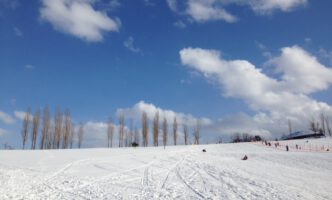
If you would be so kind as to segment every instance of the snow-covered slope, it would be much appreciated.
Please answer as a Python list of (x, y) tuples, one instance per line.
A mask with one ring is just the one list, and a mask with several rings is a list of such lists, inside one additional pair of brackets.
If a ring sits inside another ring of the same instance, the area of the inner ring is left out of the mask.
[[(230, 144), (168, 147), (165, 150), (161, 147), (114, 149), (55, 150), (39, 151), (0, 151), (0, 199), (280, 199), (284, 200), (305, 199), (332, 199), (332, 154), (315, 152), (288, 152), (255, 144), (249, 143), (245, 144)], [(314, 140), (318, 143), (331, 144), (332, 139)], [(250, 158), (246, 161), (240, 160), (245, 154)], [(201, 152), (204, 147), (208, 151), (205, 153)]]

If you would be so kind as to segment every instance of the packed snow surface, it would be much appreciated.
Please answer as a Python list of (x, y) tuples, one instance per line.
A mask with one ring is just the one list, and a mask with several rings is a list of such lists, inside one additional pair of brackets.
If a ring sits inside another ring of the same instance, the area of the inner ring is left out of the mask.
[[(56, 150), (35, 151), (25, 150), (0, 151), (0, 199), (280, 199), (284, 200), (305, 199), (332, 199), (332, 153), (328, 152), (316, 152), (286, 151), (260, 144), (248, 143), (228, 144), (166, 147), (166, 150), (162, 147), (106, 149)], [(319, 144), (330, 145), (332, 140), (327, 139), (313, 141)], [(249, 156), (247, 161), (240, 160), (245, 155)], [(205, 154), (201, 149), (206, 149)]]

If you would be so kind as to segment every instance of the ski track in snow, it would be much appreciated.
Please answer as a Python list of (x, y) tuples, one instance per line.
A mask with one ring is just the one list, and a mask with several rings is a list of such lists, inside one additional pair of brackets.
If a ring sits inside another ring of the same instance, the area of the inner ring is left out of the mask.
[[(223, 144), (221, 145), (179, 146), (166, 148), (160, 147), (116, 149), (100, 149), (43, 151), (0, 151), (0, 199), (80, 199), (84, 200), (91, 199), (202, 199), (206, 200), (225, 199), (278, 199), (283, 200), (308, 199), (330, 200), (332, 195), (332, 188), (330, 182), (332, 178), (332, 153), (284, 152), (251, 144)], [(245, 153), (249, 158), (246, 162), (240, 159)], [(206, 153), (201, 152), (203, 148), (207, 149)]]

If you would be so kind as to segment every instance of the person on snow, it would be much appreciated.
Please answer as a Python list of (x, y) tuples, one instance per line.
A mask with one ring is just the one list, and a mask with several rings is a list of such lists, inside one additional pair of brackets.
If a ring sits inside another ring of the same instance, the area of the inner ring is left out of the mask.
[(287, 144), (286, 147), (286, 151), (289, 151), (289, 148)]
[(248, 158), (246, 154), (242, 159), (243, 160), (247, 160)]

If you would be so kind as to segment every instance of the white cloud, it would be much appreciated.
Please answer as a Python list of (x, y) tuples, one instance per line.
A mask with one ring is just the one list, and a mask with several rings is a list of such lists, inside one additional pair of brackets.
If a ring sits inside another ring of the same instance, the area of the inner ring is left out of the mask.
[[(227, 11), (227, 7), (236, 5), (237, 6), (248, 7), (256, 13), (262, 15), (271, 14), (278, 10), (284, 12), (288, 12), (293, 10), (299, 7), (306, 5), (308, 0), (187, 0), (183, 1), (171, 0), (166, 0), (167, 3), (170, 10), (179, 14), (185, 14), (190, 17), (191, 20), (201, 23), (211, 21), (222, 20), (226, 22), (231, 23), (238, 21), (237, 17), (231, 13)], [(186, 7), (183, 9), (179, 8)]]
[(0, 128), (0, 137), (5, 135), (8, 134), (8, 131), (4, 130), (5, 129)]
[(112, 0), (108, 2), (108, 6), (110, 10), (111, 9), (112, 10), (121, 6), (121, 2), (120, 4), (119, 0)]
[(280, 126), (280, 124), (275, 124), (270, 121), (260, 119), (262, 114), (262, 116), (265, 117), (264, 114), (260, 113), (253, 117), (248, 115), (244, 113), (238, 113), (224, 118), (216, 121), (208, 127), (206, 128), (207, 132), (215, 133), (207, 136), (212, 140), (219, 136), (223, 136), (225, 140), (229, 138), (235, 133), (248, 133), (252, 135), (258, 135), (262, 136), (266, 138), (271, 138), (273, 132), (281, 127), (286, 129), (284, 125)]
[(246, 1), (256, 13), (263, 14), (270, 14), (274, 11), (276, 10), (280, 10), (286, 12), (291, 11), (298, 7), (303, 6), (307, 4), (307, 0), (248, 0), (250, 1)]
[(134, 38), (130, 36), (126, 41), (124, 41), (123, 45), (129, 50), (135, 53), (137, 53), (141, 51), (139, 48), (135, 47), (134, 42)]
[[(14, 115), (17, 119), (22, 120), (24, 120), (26, 116), (26, 112), (22, 111), (14, 111)], [(33, 119), (33, 114), (31, 114), (29, 116), (31, 122)]]
[(19, 119), (19, 120), (23, 120), (25, 118), (26, 114), (26, 112), (22, 111), (14, 111), (14, 113), (15, 117)]
[(280, 56), (271, 59), (267, 63), (275, 68), (281, 74), (281, 80), (268, 76), (259, 69), (249, 62), (245, 60), (226, 60), (222, 58), (219, 51), (196, 48), (185, 48), (180, 51), (180, 56), (182, 64), (203, 74), (209, 81), (213, 81), (220, 85), (224, 96), (242, 99), (250, 108), (258, 113), (253, 120), (257, 120), (262, 123), (263, 118), (265, 122), (270, 120), (275, 124), (285, 121), (289, 118), (293, 119), (295, 123), (302, 127), (298, 128), (306, 127), (311, 117), (316, 117), (322, 113), (332, 116), (332, 107), (324, 102), (320, 102), (307, 95), (310, 93), (326, 89), (332, 82), (328, 77), (332, 77), (332, 69), (326, 67), (319, 63), (316, 58), (297, 46), (283, 48)]
[(13, 124), (15, 122), (14, 118), (10, 115), (4, 112), (0, 111), (0, 121), (1, 121), (6, 124)]
[(329, 51), (323, 48), (320, 48), (319, 51), (319, 56), (322, 58), (327, 59), (332, 65), (332, 51)]
[(183, 21), (179, 20), (175, 22), (174, 21), (174, 26), (178, 27), (179, 28), (183, 28), (181, 29), (186, 28), (187, 25), (183, 22)]
[[(107, 131), (108, 125), (106, 122), (94, 121), (88, 121), (88, 122), (84, 124), (84, 135), (83, 146), (86, 147), (106, 147), (107, 145)], [(114, 125), (113, 146), (117, 147), (119, 143), (119, 126), (114, 122), (113, 121)], [(128, 134), (129, 130), (129, 129), (126, 125), (124, 129)], [(126, 134), (125, 133), (124, 140), (126, 136)], [(78, 127), (75, 128), (78, 130)]]
[(197, 119), (200, 119), (202, 126), (207, 125), (212, 123), (210, 119), (206, 118), (197, 118), (193, 116), (190, 114), (186, 114), (177, 112), (170, 110), (159, 108), (152, 104), (146, 103), (143, 101), (141, 101), (129, 108), (125, 108), (119, 109), (116, 111), (117, 115), (124, 114), (126, 118), (130, 118), (135, 120), (138, 121), (140, 120), (143, 112), (146, 112), (149, 119), (153, 119), (157, 111), (158, 113), (159, 111), (160, 118), (166, 118), (168, 122), (173, 122), (174, 118), (175, 117), (176, 117), (179, 124), (186, 124), (189, 126), (193, 126), (197, 123)]
[(97, 42), (103, 40), (103, 33), (107, 32), (118, 31), (120, 27), (120, 23), (117, 19), (113, 19), (107, 16), (107, 14), (103, 12), (95, 10), (92, 6), (94, 2), (93, 0), (56, 0), (58, 1), (51, 0), (42, 0), (43, 5), (40, 11), (40, 15), (41, 19), (51, 23), (56, 30), (69, 34), (90, 42)]
[(187, 11), (186, 11), (189, 16), (197, 22), (204, 22), (216, 20), (222, 20), (230, 23), (238, 21), (237, 20), (237, 18), (218, 5), (216, 1), (214, 0), (189, 0), (188, 3)]
[[(84, 135), (83, 146), (86, 147), (95, 147), (106, 146), (107, 142), (107, 124), (103, 122), (98, 122), (90, 121), (85, 124), (84, 125)], [(118, 132), (115, 132), (115, 136), (117, 133)]]
[(31, 70), (35, 68), (33, 65), (29, 64), (28, 64), (24, 66), (25, 68)]
[(282, 52), (280, 56), (273, 58), (267, 62), (267, 65), (275, 66), (277, 72), (282, 73), (282, 84), (290, 90), (294, 92), (298, 92), (306, 94), (311, 93), (322, 90), (326, 90), (332, 82), (332, 69), (326, 67), (318, 62), (316, 57), (313, 56), (298, 46), (288, 47), (282, 48)]
[(14, 29), (13, 29), (16, 36), (21, 37), (23, 36), (23, 32), (19, 29), (20, 28), (14, 27)]
[(264, 51), (265, 50), (268, 48), (263, 44), (259, 42), (256, 41), (256, 44), (259, 49)]
[(178, 4), (177, 0), (166, 0), (167, 4), (172, 11), (176, 12), (178, 8), (176, 7), (178, 6), (177, 2)]
[(305, 43), (310, 44), (312, 41), (312, 39), (307, 37), (307, 38), (304, 39)]

